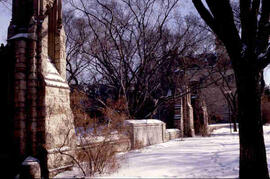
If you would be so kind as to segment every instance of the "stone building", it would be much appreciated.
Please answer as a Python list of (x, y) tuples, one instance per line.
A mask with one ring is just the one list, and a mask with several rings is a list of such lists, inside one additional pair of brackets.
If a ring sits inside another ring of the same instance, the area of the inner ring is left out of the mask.
[(69, 87), (66, 81), (65, 36), (64, 30), (62, 24), (62, 0), (13, 0), (12, 13), (12, 19), (8, 31), (8, 42), (7, 46), (2, 48), (1, 58), (5, 63), (8, 70), (5, 82), (6, 89), (4, 94), (5, 98), (5, 105), (7, 110), (8, 116), (5, 128), (9, 131), (8, 142), (5, 150), (1, 151), (6, 161), (13, 161), (9, 163), (14, 169), (14, 174), (19, 171), (19, 164), (28, 156), (36, 157), (40, 161), (42, 174), (45, 178), (57, 171), (59, 167), (63, 168), (71, 166), (71, 159), (64, 155), (60, 155), (59, 151), (68, 153), (72, 152), (75, 140), (71, 140), (74, 136), (73, 116), (70, 107)]
[[(171, 127), (177, 127), (183, 131), (183, 136), (192, 136), (190, 132), (187, 132), (187, 126), (191, 125), (190, 129), (194, 130), (198, 134), (200, 130), (205, 130), (203, 126), (207, 126), (209, 122), (217, 123), (224, 122), (229, 122), (233, 113), (230, 105), (236, 103), (236, 91), (234, 75), (229, 63), (227, 63), (227, 58), (220, 56), (216, 56), (220, 53), (224, 53), (217, 50), (217, 54), (202, 54), (195, 57), (183, 57), (177, 61), (184, 62), (173, 68), (174, 72), (170, 80), (165, 80), (164, 84), (167, 84), (163, 87), (165, 91), (164, 96), (167, 91), (167, 95), (172, 101), (163, 106), (167, 110), (161, 110), (160, 117), (163, 120)], [(184, 121), (189, 122), (186, 125)], [(182, 127), (180, 126), (186, 126), (186, 129)], [(169, 121), (174, 121), (174, 125), (173, 123)], [(170, 110), (174, 108), (176, 110)]]

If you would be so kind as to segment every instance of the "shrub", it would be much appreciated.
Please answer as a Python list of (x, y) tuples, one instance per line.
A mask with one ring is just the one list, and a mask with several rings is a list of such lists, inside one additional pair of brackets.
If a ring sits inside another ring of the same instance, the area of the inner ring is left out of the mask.
[(84, 93), (75, 90), (72, 94), (71, 101), (71, 105), (74, 115), (74, 121), (77, 128), (77, 132), (78, 143), (79, 147), (76, 150), (76, 157), (72, 157), (76, 162), (78, 166), (86, 176), (95, 176), (96, 174), (109, 173), (116, 170), (120, 166), (116, 157), (117, 149), (115, 143), (117, 141), (126, 134), (128, 134), (124, 126), (124, 120), (127, 119), (126, 108), (127, 110), (125, 100), (121, 98), (115, 101), (109, 100), (105, 103), (101, 102), (105, 106), (100, 109), (104, 116), (106, 120), (102, 122), (96, 118), (91, 118), (89, 114), (88, 115), (86, 111), (90, 104), (87, 97)]

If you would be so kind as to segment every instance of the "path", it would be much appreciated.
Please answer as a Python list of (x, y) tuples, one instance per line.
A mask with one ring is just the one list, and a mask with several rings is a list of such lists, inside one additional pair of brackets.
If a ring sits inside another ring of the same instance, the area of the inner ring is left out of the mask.
[[(121, 162), (121, 166), (118, 172), (108, 175), (104, 175), (101, 177), (110, 178), (125, 178), (129, 177), (134, 178), (145, 178), (149, 177), (156, 178), (199, 178), (237, 178), (238, 176), (239, 155), (238, 134), (236, 133), (230, 133), (230, 129), (228, 128), (222, 128), (214, 131), (211, 137), (201, 137), (178, 139), (164, 143), (146, 147), (142, 149), (128, 152), (124, 155), (126, 159)], [(265, 126), (264, 129), (267, 153), (270, 160), (270, 126)], [(63, 175), (58, 175), (64, 177), (74, 176), (74, 172), (70, 171)]]
[(107, 176), (106, 177), (147, 177), (194, 178), (210, 178), (223, 177), (234, 178), (238, 176), (238, 134), (229, 134), (229, 129), (219, 129), (214, 133), (212, 137), (205, 137), (185, 138), (184, 140), (178, 139), (161, 144), (150, 146), (143, 149), (130, 152), (126, 154), (126, 160), (122, 165), (118, 172)]

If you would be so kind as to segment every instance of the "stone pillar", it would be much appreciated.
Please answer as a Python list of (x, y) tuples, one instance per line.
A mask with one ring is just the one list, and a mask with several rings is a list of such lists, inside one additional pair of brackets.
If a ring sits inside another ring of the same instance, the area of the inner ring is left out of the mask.
[[(31, 152), (32, 154), (36, 154), (37, 143), (36, 139), (37, 123), (37, 88), (38, 84), (37, 73), (37, 69), (36, 48), (37, 50), (36, 41), (36, 35), (33, 35), (32, 37), (28, 39), (28, 46), (27, 50), (28, 54), (28, 66), (27, 87), (27, 105), (28, 112), (27, 110), (28, 118), (28, 127), (27, 129), (29, 132), (30, 139), (29, 140), (32, 145), (31, 146)], [(28, 30), (29, 34), (36, 34), (37, 27), (36, 20), (34, 17), (31, 20), (30, 25)]]
[(204, 100), (201, 98), (196, 98), (193, 103), (194, 111), (195, 109), (194, 114), (195, 114), (194, 119), (195, 133), (203, 136), (208, 135), (208, 114), (207, 107)]
[(206, 131), (208, 132), (208, 112), (207, 107), (205, 101), (202, 101), (202, 108), (201, 106), (202, 110), (202, 115), (203, 119), (202, 122), (203, 120), (203, 125)]
[(180, 100), (175, 100), (174, 111), (174, 126), (181, 131), (180, 132), (181, 137), (185, 136), (184, 135), (183, 117), (183, 113), (182, 98), (178, 99)]
[(190, 88), (193, 89), (191, 94), (192, 98), (191, 103), (193, 107), (194, 117), (193, 115), (194, 121), (195, 134), (204, 135), (202, 136), (208, 135), (208, 116), (207, 107), (204, 99), (200, 89), (201, 89), (200, 82), (198, 81), (193, 81), (191, 82), (190, 83)]
[(19, 149), (20, 154), (23, 155), (26, 153), (26, 122), (27, 116), (26, 105), (27, 83), (26, 77), (27, 72), (26, 55), (26, 46), (27, 44), (25, 39), (15, 39), (17, 40), (13, 41), (14, 47), (15, 56), (16, 60), (15, 65), (15, 72), (14, 79), (15, 83), (14, 90), (14, 109), (15, 113), (14, 126), (14, 136), (16, 140), (16, 143), (18, 143)]
[[(61, 19), (61, 0), (43, 0), (39, 1), (33, 0), (13, 0), (13, 17), (9, 29), (9, 45), (14, 53), (10, 54), (10, 59), (14, 59), (14, 84), (11, 88), (14, 95), (14, 105), (11, 111), (15, 111), (13, 122), (14, 124), (15, 148), (19, 150), (16, 154), (21, 159), (30, 155), (39, 159), (41, 163), (41, 170), (44, 178), (51, 176), (57, 172), (59, 168), (63, 169), (71, 166), (72, 162), (71, 158), (65, 155), (59, 153), (59, 147), (65, 148), (65, 151), (71, 154), (75, 146), (76, 142), (74, 136), (75, 134), (73, 122), (73, 115), (70, 106), (69, 86), (66, 81), (65, 64), (65, 35)], [(49, 35), (48, 32), (54, 32)]]
[(191, 96), (189, 88), (186, 89), (186, 94), (183, 98), (183, 120), (184, 136), (189, 137), (194, 137), (195, 135), (194, 127), (193, 108), (191, 102)]
[(55, 39), (55, 65), (59, 72), (62, 77), (62, 78), (66, 79), (66, 58), (65, 47), (65, 43), (66, 39), (64, 30), (62, 26), (60, 30), (59, 28), (59, 33), (57, 35)]
[(34, 179), (41, 178), (41, 174), (40, 163), (38, 159), (34, 158), (29, 156), (29, 157), (26, 158), (23, 162), (21, 166), (20, 179)]

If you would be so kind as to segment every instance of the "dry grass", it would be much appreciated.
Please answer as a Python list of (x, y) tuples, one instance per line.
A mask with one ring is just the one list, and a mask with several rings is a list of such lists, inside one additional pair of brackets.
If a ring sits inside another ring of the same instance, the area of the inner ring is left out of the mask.
[(88, 105), (92, 105), (88, 101), (87, 95), (75, 90), (72, 95), (71, 100), (71, 104), (74, 115), (75, 126), (83, 128), (87, 132), (77, 133), (79, 141), (79, 147), (76, 152), (76, 157), (77, 163), (83, 163), (79, 166), (85, 175), (93, 177), (97, 174), (109, 173), (117, 170), (119, 166), (119, 160), (116, 156), (117, 151), (116, 142), (122, 134), (128, 134), (124, 126), (124, 120), (128, 118), (125, 112), (127, 108), (124, 99), (120, 98), (119, 100), (115, 101), (110, 100), (103, 103), (102, 101), (104, 107), (101, 108), (105, 120), (101, 122), (96, 118), (91, 118), (86, 112)]

